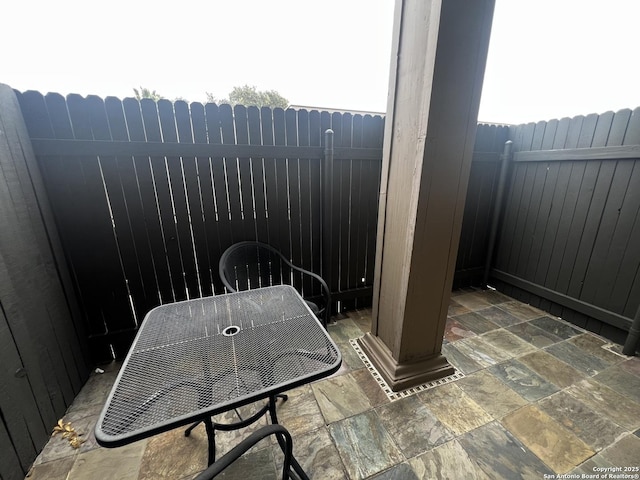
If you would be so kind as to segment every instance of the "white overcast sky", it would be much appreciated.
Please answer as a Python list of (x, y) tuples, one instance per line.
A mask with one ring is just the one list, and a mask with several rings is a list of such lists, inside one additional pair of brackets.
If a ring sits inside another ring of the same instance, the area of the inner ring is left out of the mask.
[[(72, 0), (7, 0), (2, 8), (0, 82), (22, 91), (31, 90), (124, 97), (132, 95), (132, 87), (146, 86), (169, 98), (182, 97), (192, 101), (204, 101), (206, 91), (222, 98), (235, 86), (247, 84), (278, 91), (293, 104), (330, 108), (382, 111), (386, 108), (394, 0), (226, 0), (162, 2), (155, 1), (119, 0), (91, 2)], [(519, 123), (640, 106), (640, 0), (497, 0), (480, 112), (480, 121)]]

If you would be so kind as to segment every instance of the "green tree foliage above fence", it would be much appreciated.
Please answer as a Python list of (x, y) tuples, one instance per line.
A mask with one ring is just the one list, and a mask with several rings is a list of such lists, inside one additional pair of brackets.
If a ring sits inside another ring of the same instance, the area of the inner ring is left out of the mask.
[(145, 98), (151, 99), (157, 101), (164, 98), (163, 96), (156, 92), (156, 90), (152, 90), (148, 88), (140, 86), (140, 89), (133, 88), (135, 97), (138, 100)]
[(210, 93), (206, 93), (207, 97), (207, 101), (211, 103), (237, 105), (277, 108), (287, 108), (289, 104), (288, 100), (275, 90), (259, 90), (254, 86), (244, 85), (244, 86), (235, 86), (226, 99), (218, 99)]

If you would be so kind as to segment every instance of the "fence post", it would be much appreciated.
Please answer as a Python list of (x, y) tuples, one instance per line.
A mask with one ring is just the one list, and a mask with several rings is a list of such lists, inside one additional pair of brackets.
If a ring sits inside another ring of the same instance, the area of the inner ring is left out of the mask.
[(328, 128), (325, 132), (325, 140), (324, 159), (322, 167), (323, 172), (322, 195), (323, 196), (322, 209), (322, 275), (331, 290), (333, 286), (333, 270), (332, 266), (333, 254), (331, 246), (333, 238), (333, 233), (332, 229), (333, 225), (332, 211), (333, 199), (333, 171), (334, 149), (334, 131)]
[(513, 153), (513, 142), (509, 140), (505, 142), (503, 152), (500, 157), (501, 161), (496, 197), (489, 234), (489, 240), (487, 250), (485, 257), (485, 265), (482, 283), (483, 288), (487, 287), (493, 260), (498, 229), (503, 208), (507, 175), (512, 157)]

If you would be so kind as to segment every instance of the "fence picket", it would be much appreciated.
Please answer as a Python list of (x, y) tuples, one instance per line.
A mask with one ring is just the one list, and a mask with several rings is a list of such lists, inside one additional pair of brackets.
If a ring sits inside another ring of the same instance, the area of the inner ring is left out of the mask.
[[(312, 222), (319, 212), (313, 212), (312, 184), (313, 180), (311, 176), (311, 163), (314, 162), (318, 163), (320, 159), (298, 158), (299, 176), (300, 220), (301, 260), (300, 266), (307, 270), (313, 271), (313, 261)], [(297, 111), (298, 143), (299, 146), (309, 146), (310, 142), (309, 121), (309, 114), (305, 109)], [(308, 295), (313, 293), (314, 284), (309, 276), (303, 276), (303, 292)], [(314, 178), (319, 181), (319, 177)]]
[[(140, 218), (131, 217), (135, 214), (134, 206), (136, 201), (129, 202), (125, 195), (125, 188), (123, 183), (131, 182), (131, 178), (126, 178), (127, 173), (132, 175), (135, 182), (134, 172), (122, 168), (125, 159), (105, 156), (100, 156), (98, 161), (104, 184), (106, 198), (113, 221), (113, 231), (128, 289), (134, 301), (133, 305), (136, 317), (140, 322), (148, 310), (159, 304), (153, 285), (148, 292), (145, 286), (145, 280), (152, 286), (155, 282), (155, 275), (153, 271), (153, 266), (144, 241), (136, 241), (135, 235), (136, 229), (144, 239), (143, 224), (139, 226), (133, 223)], [(105, 104), (99, 97), (89, 96), (84, 103), (87, 107), (93, 138), (97, 140), (112, 140), (113, 131), (122, 133), (122, 124), (118, 125), (117, 119), (112, 118), (114, 129), (110, 127)]]
[[(178, 241), (179, 236), (174, 218), (167, 161), (166, 157), (150, 156), (150, 172), (152, 180), (151, 186), (154, 190), (154, 196), (157, 202), (157, 208), (159, 215), (160, 227), (163, 233), (164, 246), (169, 265), (172, 290), (172, 301), (187, 299), (187, 288), (184, 279), (181, 253)], [(149, 141), (158, 142), (162, 141), (158, 111), (156, 103), (149, 99), (142, 99), (140, 103), (145, 132), (145, 138)]]
[[(182, 166), (183, 184), (183, 190), (186, 196), (186, 215), (185, 219), (189, 222), (191, 245), (197, 270), (197, 280), (199, 296), (209, 296), (213, 294), (211, 272), (211, 259), (208, 254), (210, 250), (204, 222), (204, 214), (201, 200), (202, 196), (201, 191), (200, 173), (198, 167), (198, 159), (194, 157), (182, 156), (180, 162)], [(194, 133), (192, 129), (192, 119), (193, 115), (185, 101), (179, 101), (174, 103), (175, 118), (178, 135), (178, 141), (183, 144), (194, 143)], [(210, 178), (206, 174), (205, 179)]]
[[(299, 158), (286, 158), (286, 166), (288, 193), (289, 222), (290, 228), (290, 244), (291, 252), (289, 258), (297, 265), (301, 265), (302, 261), (302, 248), (301, 215), (299, 175)], [(285, 112), (285, 121), (286, 145), (291, 146), (298, 146), (298, 136), (297, 115), (295, 110), (288, 108)], [(294, 286), (299, 289), (302, 287), (302, 279), (300, 274), (293, 273)]]
[[(227, 179), (225, 171), (225, 159), (221, 157), (213, 157), (209, 159), (211, 171), (210, 172), (214, 197), (216, 213), (216, 223), (208, 225), (209, 232), (214, 229), (219, 241), (220, 252), (222, 252), (234, 243), (234, 230), (231, 218), (231, 210), (230, 201), (227, 189)], [(206, 124), (208, 143), (213, 144), (222, 144), (221, 114), (218, 106), (214, 104), (207, 104), (205, 108)], [(219, 281), (218, 274), (214, 277)]]
[[(268, 224), (264, 177), (264, 161), (263, 157), (252, 157), (250, 161), (251, 175), (253, 187), (254, 209), (256, 235), (256, 239), (261, 242), (268, 243)], [(260, 118), (260, 111), (255, 105), (247, 108), (248, 133), (249, 137), (249, 144), (254, 145), (262, 145), (262, 140)]]
[[(131, 217), (131, 223), (139, 227), (136, 232), (147, 237), (147, 242), (151, 253), (153, 266), (155, 273), (158, 299), (160, 303), (166, 303), (175, 300), (171, 279), (170, 262), (167, 255), (165, 234), (161, 227), (162, 223), (156, 199), (153, 173), (151, 168), (150, 157), (146, 156), (133, 156), (131, 167), (127, 158), (119, 157), (118, 161), (122, 169), (121, 177)], [(145, 134), (140, 103), (136, 99), (127, 98), (122, 103), (129, 139), (133, 141), (145, 141)], [(146, 282), (146, 289), (151, 288), (150, 282)], [(144, 239), (136, 242), (146, 243)], [(126, 134), (120, 133), (123, 139)]]
[[(288, 182), (287, 159), (283, 158), (276, 158), (274, 162), (275, 172), (275, 182), (272, 187), (276, 196), (275, 209), (272, 211), (274, 215), (269, 218), (274, 218), (278, 227), (277, 244), (273, 245), (282, 252), (287, 258), (291, 259), (291, 227), (289, 223), (289, 187)], [(273, 109), (273, 127), (274, 145), (286, 145), (286, 135), (285, 114), (284, 110), (280, 108)]]

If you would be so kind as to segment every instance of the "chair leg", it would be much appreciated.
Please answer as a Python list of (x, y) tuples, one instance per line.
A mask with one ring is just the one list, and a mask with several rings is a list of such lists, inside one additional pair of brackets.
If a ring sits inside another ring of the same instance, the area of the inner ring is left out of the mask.
[(184, 435), (185, 437), (189, 437), (192, 430), (199, 425), (203, 421), (199, 421), (194, 423), (185, 430)]

